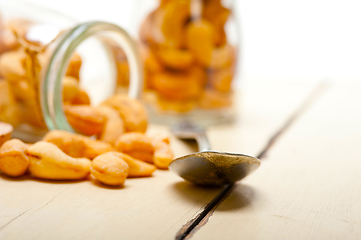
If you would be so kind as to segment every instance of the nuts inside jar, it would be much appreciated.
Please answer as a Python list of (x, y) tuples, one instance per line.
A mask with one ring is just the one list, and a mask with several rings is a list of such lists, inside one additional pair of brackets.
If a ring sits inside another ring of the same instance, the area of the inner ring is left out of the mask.
[[(159, 1), (159, 6), (145, 18), (140, 28), (140, 49), (143, 57), (146, 88), (148, 95), (155, 95), (157, 100), (152, 102), (159, 109), (164, 111), (187, 112), (196, 109), (220, 109), (229, 107), (232, 103), (231, 97), (235, 63), (235, 48), (230, 43), (224, 27), (231, 16), (231, 10), (222, 5), (222, 1), (216, 0), (199, 1), (200, 6), (194, 11), (193, 1), (167, 0), (169, 1)], [(223, 100), (205, 102), (211, 94), (217, 97), (222, 96)], [(201, 74), (192, 75), (193, 68)]]

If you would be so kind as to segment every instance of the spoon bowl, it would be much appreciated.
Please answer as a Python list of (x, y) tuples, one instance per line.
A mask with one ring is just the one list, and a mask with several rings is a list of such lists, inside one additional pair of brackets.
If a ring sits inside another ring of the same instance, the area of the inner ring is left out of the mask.
[(198, 142), (199, 152), (190, 154), (175, 159), (169, 164), (169, 169), (177, 174), (186, 180), (199, 185), (219, 186), (227, 184), (232, 184), (242, 179), (257, 169), (260, 165), (260, 160), (254, 157), (244, 154), (230, 153), (210, 150), (211, 148), (208, 138), (203, 128), (191, 122), (183, 121), (171, 128), (171, 130), (179, 139), (194, 139)]
[(260, 160), (254, 157), (242, 154), (213, 151), (203, 151), (190, 154), (174, 159), (168, 168), (186, 180), (199, 185), (217, 186), (234, 183), (242, 179), (257, 169), (260, 165)]

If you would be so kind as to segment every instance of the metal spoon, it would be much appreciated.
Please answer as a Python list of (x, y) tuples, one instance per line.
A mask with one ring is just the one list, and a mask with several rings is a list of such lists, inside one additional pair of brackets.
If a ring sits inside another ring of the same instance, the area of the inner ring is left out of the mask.
[(177, 174), (186, 180), (196, 184), (202, 185), (221, 186), (219, 185), (231, 184), (242, 179), (257, 169), (260, 165), (260, 160), (254, 157), (243, 154), (231, 153), (215, 151), (211, 151), (210, 144), (203, 128), (189, 122), (181, 122), (181, 123), (171, 128), (171, 130), (178, 138), (185, 139), (195, 139), (198, 144), (200, 152), (190, 154), (174, 159), (170, 164), (169, 169)]

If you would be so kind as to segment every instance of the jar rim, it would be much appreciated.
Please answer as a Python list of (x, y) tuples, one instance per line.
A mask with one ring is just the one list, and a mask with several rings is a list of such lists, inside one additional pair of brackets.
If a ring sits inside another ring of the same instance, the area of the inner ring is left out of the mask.
[[(63, 34), (54, 42), (55, 48), (49, 61), (43, 76), (40, 86), (40, 103), (46, 125), (49, 130), (56, 129), (60, 129), (72, 132), (75, 132), (68, 122), (63, 110), (62, 91), (62, 80), (64, 76), (71, 57), (76, 48), (84, 41), (91, 37), (98, 37), (103, 36), (109, 33), (115, 34), (116, 38), (113, 39), (124, 51), (129, 63), (130, 73), (130, 81), (128, 93), (129, 97), (139, 99), (143, 86), (143, 74), (142, 67), (138, 50), (134, 41), (126, 31), (117, 25), (105, 22), (97, 21), (92, 21), (79, 24)], [(113, 59), (113, 64), (115, 67), (115, 59)]]

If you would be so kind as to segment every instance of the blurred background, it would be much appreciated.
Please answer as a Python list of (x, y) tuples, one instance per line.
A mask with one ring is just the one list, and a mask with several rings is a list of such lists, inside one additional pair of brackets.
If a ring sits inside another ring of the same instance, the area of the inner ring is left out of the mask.
[[(277, 95), (285, 84), (297, 88), (297, 83), (312, 85), (324, 80), (342, 83), (355, 83), (361, 80), (361, 36), (360, 32), (361, 16), (359, 12), (361, 1), (357, 0), (312, 0), (297, 1), (275, 0), (271, 2), (263, 0), (204, 0), (200, 1), (172, 0), (105, 0), (92, 2), (81, 0), (50, 1), (46, 0), (0, 0), (0, 11), (3, 15), (0, 21), (0, 48), (0, 67), (0, 81), (3, 98), (0, 105), (0, 120), (19, 126), (25, 125), (42, 130), (56, 126), (61, 129), (71, 128), (61, 106), (91, 105), (96, 106), (114, 94), (126, 93), (129, 86), (136, 86), (137, 79), (144, 79), (144, 88), (134, 93), (132, 97), (140, 97), (147, 109), (152, 122), (171, 125), (183, 118), (207, 125), (223, 123), (236, 119), (240, 111), (243, 96), (249, 90), (237, 91), (240, 85), (245, 85), (245, 89), (253, 88), (262, 98), (262, 91), (269, 92), (271, 86), (278, 85), (272, 93)], [(77, 24), (89, 21), (102, 21), (114, 23), (122, 27), (137, 40), (133, 47), (125, 46), (120, 42), (133, 42), (119, 38), (122, 33), (107, 33), (103, 25), (94, 27), (98, 32), (96, 37), (79, 46), (75, 51), (69, 49), (69, 62), (63, 50), (51, 52), (57, 47), (64, 49), (81, 39), (73, 36), (88, 28), (83, 26), (73, 31), (58, 35), (61, 30), (70, 29)], [(49, 67), (48, 75), (44, 77), (46, 93), (38, 92), (42, 71)], [(58, 76), (54, 79), (62, 88), (62, 93), (53, 87), (49, 76)], [(61, 62), (68, 64), (65, 77), (61, 71)], [(138, 64), (133, 50), (139, 52), (142, 64)], [(43, 99), (55, 99), (56, 104), (50, 104)], [(45, 120), (51, 118), (54, 123), (46, 125)], [(30, 117), (32, 112), (38, 112), (34, 119)], [(44, 106), (49, 104), (49, 111), (44, 111)], [(60, 115), (46, 115), (58, 111)], [(57, 36), (57, 40), (47, 46)], [(50, 57), (59, 61), (51, 61)], [(60, 108), (56, 111), (54, 105)]]
[[(240, 24), (242, 36), (242, 49), (241, 60), (238, 68), (242, 68), (242, 75), (243, 79), (264, 78), (291, 79), (305, 81), (311, 81), (325, 78), (331, 80), (346, 82), (352, 82), (361, 80), (361, 16), (360, 12), (361, 6), (361, 0), (308, 0), (298, 1), (276, 0), (272, 1), (264, 0), (235, 0), (235, 8)], [(117, 0), (88, 1), (80, 0), (23, 0), (23, 1), (54, 9), (60, 12), (68, 14), (80, 22), (91, 20), (103, 20), (118, 24), (134, 34), (133, 18), (140, 18), (136, 16), (141, 1)]]

